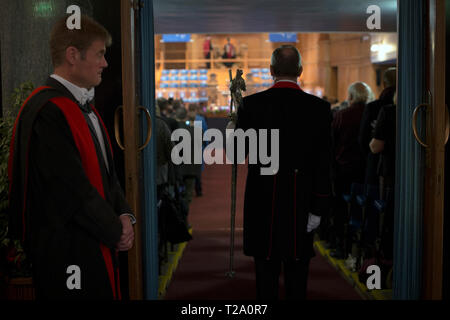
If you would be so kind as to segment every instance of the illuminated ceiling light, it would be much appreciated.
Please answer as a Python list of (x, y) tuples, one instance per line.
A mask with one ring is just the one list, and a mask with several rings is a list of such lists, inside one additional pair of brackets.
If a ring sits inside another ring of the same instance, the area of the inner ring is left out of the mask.
[(381, 46), (380, 44), (379, 50), (380, 52), (384, 52), (386, 53), (394, 51), (394, 47), (391, 45), (386, 44), (382, 44)]
[(383, 44), (373, 44), (371, 47), (371, 52), (381, 52), (386, 53), (395, 51), (395, 47), (392, 45), (381, 43)]

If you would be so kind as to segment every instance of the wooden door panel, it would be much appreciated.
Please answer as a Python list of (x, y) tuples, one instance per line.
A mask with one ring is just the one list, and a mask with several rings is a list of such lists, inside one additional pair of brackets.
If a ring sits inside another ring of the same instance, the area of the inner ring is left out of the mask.
[(122, 49), (122, 72), (123, 94), (123, 115), (125, 167), (125, 180), (126, 198), (137, 220), (134, 230), (135, 234), (135, 245), (128, 253), (129, 284), (130, 300), (143, 300), (142, 250), (142, 219), (139, 190), (140, 154), (138, 150), (139, 136), (139, 123), (137, 113), (137, 107), (138, 103), (137, 98), (135, 48), (135, 9), (132, 1), (126, 0), (121, 0)]
[(423, 278), (423, 299), (441, 299), (442, 295), (443, 240), (444, 187), (445, 135), (446, 118), (445, 105), (445, 73), (441, 71), (445, 64), (445, 0), (428, 0), (427, 62), (426, 86), (429, 98), (427, 113), (427, 142), (425, 180), (424, 217)]

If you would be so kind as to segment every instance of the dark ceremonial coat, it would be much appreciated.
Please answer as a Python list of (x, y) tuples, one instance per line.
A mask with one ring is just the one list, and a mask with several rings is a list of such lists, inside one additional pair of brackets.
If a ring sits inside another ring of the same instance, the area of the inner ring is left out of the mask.
[[(121, 238), (122, 226), (118, 215), (131, 212), (125, 199), (114, 169), (111, 145), (107, 132), (97, 112), (104, 139), (109, 166), (108, 171), (93, 127), (71, 93), (56, 80), (49, 78), (46, 87), (37, 88), (24, 104), (16, 121), (11, 146), (9, 166), (10, 188), (10, 237), (23, 241), (26, 251), (31, 257), (33, 268), (33, 277), (37, 297), (47, 299), (120, 299), (120, 292), (117, 253), (114, 248)], [(71, 274), (67, 274), (67, 267), (77, 265), (81, 271), (81, 290), (68, 290), (66, 282)]]
[(244, 255), (264, 258), (298, 259), (314, 257), (313, 244), (313, 233), (306, 233), (309, 212), (319, 216), (327, 215), (329, 208), (331, 187), (330, 178), (330, 104), (312, 95), (303, 92), (296, 84), (288, 82), (278, 82), (275, 86), (267, 90), (244, 98), (243, 106), (238, 109), (236, 128), (245, 130), (252, 129), (279, 129), (280, 135), (279, 157), (280, 161), (279, 170), (276, 175), (260, 175), (261, 163), (248, 165), (248, 173), (246, 185), (244, 205)]
[(382, 107), (384, 106), (393, 104), (393, 99), (395, 94), (396, 86), (385, 88), (378, 99), (366, 105), (362, 117), (360, 124), (358, 140), (362, 153), (363, 159), (366, 163), (365, 183), (372, 184), (378, 184), (377, 168), (380, 154), (373, 154), (370, 150), (369, 145), (372, 139), (378, 115)]

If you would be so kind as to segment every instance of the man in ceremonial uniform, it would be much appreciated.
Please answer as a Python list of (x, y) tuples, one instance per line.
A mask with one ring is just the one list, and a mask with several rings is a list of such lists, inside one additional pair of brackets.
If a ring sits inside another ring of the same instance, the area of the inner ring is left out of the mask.
[(33, 281), (38, 299), (121, 299), (117, 251), (126, 251), (132, 248), (134, 240), (133, 226), (135, 219), (125, 199), (116, 174), (110, 140), (101, 118), (90, 102), (94, 96), (94, 88), (100, 84), (102, 71), (108, 66), (104, 56), (112, 38), (100, 24), (85, 16), (81, 16), (81, 29), (68, 30), (66, 23), (67, 17), (60, 19), (53, 28), (50, 39), (50, 44), (54, 73), (48, 78), (46, 86), (36, 89), (25, 102), (17, 118), (12, 139), (9, 166), (10, 190), (10, 236), (23, 242), (26, 250), (32, 261)]
[(282, 264), (283, 266), (287, 299), (305, 299), (310, 258), (314, 256), (313, 243), (313, 230), (319, 227), (321, 216), (329, 212), (330, 182), (330, 104), (301, 90), (296, 81), (303, 71), (300, 54), (294, 46), (282, 46), (273, 52), (270, 69), (275, 82), (273, 87), (265, 91), (245, 97), (237, 113), (236, 129), (256, 129), (279, 129), (279, 170), (272, 175), (261, 175), (261, 163), (249, 164), (244, 203), (244, 251), (245, 255), (254, 257), (256, 274), (257, 294), (258, 299), (278, 299), (279, 278)]

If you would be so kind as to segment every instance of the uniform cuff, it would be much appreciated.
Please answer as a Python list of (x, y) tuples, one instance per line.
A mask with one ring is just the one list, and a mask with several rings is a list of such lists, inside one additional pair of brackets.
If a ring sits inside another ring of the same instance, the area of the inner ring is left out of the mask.
[(132, 214), (127, 213), (120, 215), (123, 216), (128, 216), (130, 218), (132, 225), (135, 225), (137, 221), (134, 215)]

